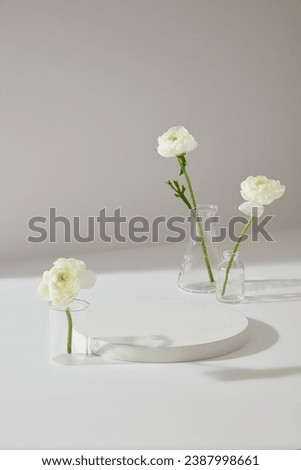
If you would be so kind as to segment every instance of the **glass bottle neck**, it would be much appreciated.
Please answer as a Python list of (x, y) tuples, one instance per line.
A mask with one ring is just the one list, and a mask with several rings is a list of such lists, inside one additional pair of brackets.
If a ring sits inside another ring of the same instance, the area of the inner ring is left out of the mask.
[[(228, 250), (223, 252), (223, 258), (225, 261), (229, 261), (232, 256), (232, 251), (230, 250)], [(240, 252), (236, 252), (234, 256), (234, 261), (238, 261), (239, 253)]]
[(205, 219), (209, 217), (212, 217), (217, 214), (218, 208), (216, 205), (204, 204), (200, 204), (196, 206), (196, 208), (191, 210), (192, 215), (194, 216), (197, 214), (198, 216), (202, 216)]

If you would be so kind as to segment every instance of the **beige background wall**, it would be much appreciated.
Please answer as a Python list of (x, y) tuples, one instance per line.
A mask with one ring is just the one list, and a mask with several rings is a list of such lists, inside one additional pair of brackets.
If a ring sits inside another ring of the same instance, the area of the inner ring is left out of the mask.
[(0, 259), (68, 254), (104, 248), (100, 241), (93, 245), (28, 244), (27, 220), (34, 215), (47, 215), (49, 207), (57, 206), (59, 214), (83, 216), (96, 215), (99, 208), (106, 206), (109, 212), (119, 206), (127, 216), (140, 214), (152, 219), (158, 215), (186, 214), (178, 202), (163, 182), (177, 175), (176, 161), (157, 156), (155, 149), (157, 136), (173, 125), (184, 124), (198, 140), (200, 147), (189, 156), (191, 174), (199, 201), (217, 203), (225, 219), (238, 212), (240, 181), (250, 174), (263, 174), (281, 180), (288, 188), (285, 197), (271, 206), (271, 212), (277, 214), (272, 229), (300, 226), (300, 162), (301, 108), (300, 104), (301, 62), (301, 2), (296, 0), (1, 0), (0, 4), (1, 104), (1, 135), (0, 144), (1, 168), (1, 236)]

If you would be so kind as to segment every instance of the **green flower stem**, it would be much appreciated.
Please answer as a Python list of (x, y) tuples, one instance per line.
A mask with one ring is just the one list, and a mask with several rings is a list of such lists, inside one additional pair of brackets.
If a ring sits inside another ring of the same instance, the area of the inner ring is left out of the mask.
[(179, 195), (179, 196), (187, 207), (190, 212), (192, 209), (192, 207), (189, 201), (184, 194), (183, 194)]
[(70, 354), (72, 353), (72, 333), (73, 327), (72, 322), (72, 318), (69, 307), (68, 306), (65, 310), (65, 311), (67, 318), (68, 324), (67, 343), (67, 353)]
[(187, 184), (189, 193), (191, 198), (192, 206), (193, 209), (196, 209), (197, 206), (196, 201), (194, 194), (189, 176), (186, 169), (186, 165), (184, 166), (181, 167), (181, 168)]
[(181, 169), (181, 173), (184, 175), (187, 185), (191, 200), (192, 211), (194, 215), (199, 238), (200, 238), (200, 244), (204, 260), (207, 270), (210, 282), (212, 283), (214, 282), (214, 278), (211, 267), (204, 238), (202, 226), (200, 221), (199, 223), (199, 216), (198, 216), (196, 200), (194, 194), (189, 176), (186, 169), (186, 165), (185, 154), (178, 157), (177, 158), (179, 164)]
[(254, 217), (252, 215), (242, 230), (240, 235), (233, 249), (232, 254), (227, 267), (225, 278), (223, 285), (221, 296), (222, 298), (225, 294), (226, 288), (228, 280), (229, 274), (231, 268), (237, 251), (240, 243), (242, 240), (244, 236), (252, 224)]
[(166, 182), (174, 192), (174, 195), (177, 197), (181, 198), (182, 200), (189, 210), (190, 212), (192, 209), (192, 207), (190, 202), (188, 199), (185, 195), (186, 188), (182, 185), (182, 189), (181, 187), (177, 180), (174, 180), (172, 183), (170, 180)]

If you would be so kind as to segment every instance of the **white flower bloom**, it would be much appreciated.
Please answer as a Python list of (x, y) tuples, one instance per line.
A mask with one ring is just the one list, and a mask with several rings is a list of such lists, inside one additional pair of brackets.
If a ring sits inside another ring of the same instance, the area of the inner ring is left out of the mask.
[(158, 137), (158, 146), (157, 150), (160, 155), (164, 157), (174, 157), (186, 154), (192, 151), (197, 147), (197, 143), (194, 137), (190, 135), (188, 131), (185, 127), (181, 126), (171, 127), (166, 133)]
[(286, 188), (278, 181), (270, 179), (264, 176), (254, 176), (250, 176), (245, 180), (241, 184), (241, 194), (243, 198), (247, 202), (240, 205), (239, 210), (248, 216), (255, 215), (251, 213), (255, 210), (252, 208), (257, 208), (257, 214), (259, 218), (263, 214), (264, 208), (263, 206), (271, 204), (274, 200), (280, 198), (284, 193)]
[(272, 203), (276, 199), (280, 198), (284, 193), (286, 188), (278, 181), (270, 179), (264, 176), (249, 176), (246, 180), (241, 183), (241, 194), (243, 198), (247, 201), (251, 201), (263, 205), (267, 205)]
[(54, 264), (50, 271), (45, 271), (43, 275), (43, 279), (38, 288), (37, 293), (38, 295), (48, 301), (52, 301), (54, 305), (66, 308), (75, 298), (80, 288), (88, 288), (93, 286), (96, 280), (96, 274), (91, 271), (87, 270), (84, 262), (71, 258), (67, 259), (63, 258), (59, 258)]

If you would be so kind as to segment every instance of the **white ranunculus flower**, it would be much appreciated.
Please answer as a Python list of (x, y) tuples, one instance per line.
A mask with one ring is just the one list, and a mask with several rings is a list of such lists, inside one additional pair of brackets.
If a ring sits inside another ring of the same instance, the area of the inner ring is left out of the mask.
[(65, 308), (74, 300), (80, 288), (88, 288), (93, 286), (96, 280), (96, 274), (91, 271), (87, 270), (84, 262), (71, 258), (60, 258), (54, 262), (54, 266), (50, 270), (44, 272), (42, 281), (39, 286), (37, 292), (38, 295), (46, 300), (53, 302), (54, 305)]
[(280, 198), (284, 193), (286, 188), (278, 181), (270, 179), (264, 176), (249, 176), (246, 180), (241, 183), (241, 194), (243, 198), (247, 201), (251, 201), (263, 205), (267, 205), (272, 203), (276, 199)]
[(256, 208), (258, 217), (262, 216), (264, 209), (264, 205), (269, 205), (276, 199), (280, 198), (284, 193), (286, 188), (277, 180), (268, 179), (267, 177), (258, 175), (260, 176), (250, 176), (245, 180), (241, 184), (241, 194), (243, 198), (246, 202), (239, 206), (239, 210), (248, 216), (253, 215), (254, 209), (252, 208)]
[(194, 137), (190, 135), (188, 131), (185, 127), (181, 126), (171, 127), (166, 133), (158, 137), (158, 145), (157, 150), (160, 155), (164, 157), (174, 157), (186, 154), (192, 151), (197, 147), (197, 143)]

